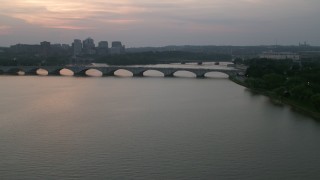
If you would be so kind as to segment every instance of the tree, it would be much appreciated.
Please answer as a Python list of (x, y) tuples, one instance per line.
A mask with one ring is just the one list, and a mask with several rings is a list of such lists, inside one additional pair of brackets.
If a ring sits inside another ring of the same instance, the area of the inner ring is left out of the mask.
[(319, 112), (320, 110), (320, 94), (316, 94), (312, 96), (311, 99), (312, 103)]
[(293, 97), (301, 101), (309, 100), (310, 98), (313, 94), (312, 89), (309, 87), (303, 84), (301, 84), (296, 86), (291, 89), (291, 93)]
[(243, 64), (244, 63), (242, 58), (237, 58), (234, 60), (234, 64)]
[(270, 90), (274, 89), (283, 85), (286, 79), (285, 78), (283, 75), (280, 75), (273, 73), (271, 74), (267, 74), (263, 76), (263, 80), (264, 80), (266, 84), (266, 88)]

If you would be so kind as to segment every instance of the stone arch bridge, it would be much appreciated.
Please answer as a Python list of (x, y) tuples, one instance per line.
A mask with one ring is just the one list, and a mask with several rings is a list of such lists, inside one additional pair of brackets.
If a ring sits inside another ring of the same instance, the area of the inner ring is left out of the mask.
[(118, 70), (125, 70), (130, 71), (133, 75), (135, 77), (143, 76), (143, 73), (149, 70), (153, 70), (161, 72), (165, 77), (173, 77), (175, 72), (182, 71), (186, 71), (194, 73), (196, 77), (201, 78), (205, 77), (205, 74), (211, 72), (218, 72), (226, 74), (230, 76), (234, 76), (241, 72), (241, 70), (233, 69), (215, 69), (193, 68), (180, 68), (158, 67), (149, 67), (143, 66), (139, 67), (127, 66), (110, 66), (106, 67), (86, 66), (0, 66), (0, 73), (2, 74), (15, 75), (22, 71), (27, 75), (37, 75), (37, 71), (40, 69), (43, 69), (47, 71), (49, 75), (60, 75), (60, 71), (63, 69), (67, 69), (73, 72), (75, 76), (86, 76), (86, 71), (93, 69), (97, 70), (101, 72), (103, 76), (114, 76), (114, 73)]

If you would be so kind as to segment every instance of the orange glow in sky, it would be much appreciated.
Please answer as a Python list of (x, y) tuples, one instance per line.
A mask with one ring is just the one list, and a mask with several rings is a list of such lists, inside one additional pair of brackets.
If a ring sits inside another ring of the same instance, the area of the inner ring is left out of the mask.
[[(115, 15), (130, 15), (130, 13), (140, 11), (138, 7), (129, 6), (127, 1), (125, 0), (112, 1), (108, 0), (102, 1), (79, 1), (71, 0), (67, 1), (63, 0), (11, 0), (3, 3), (2, 7), (7, 7), (2, 9), (2, 13), (1, 14), (15, 18), (23, 20), (28, 23), (42, 26), (47, 27), (57, 28), (57, 27), (61, 28), (65, 27), (65, 29), (84, 29), (86, 26), (81, 26), (77, 27), (74, 22), (85, 19), (97, 20), (107, 18), (109, 22), (114, 22), (116, 23), (121, 22), (123, 23), (128, 22), (132, 22), (132, 20), (123, 19), (116, 19), (107, 16)], [(87, 27), (90, 29), (91, 27)]]

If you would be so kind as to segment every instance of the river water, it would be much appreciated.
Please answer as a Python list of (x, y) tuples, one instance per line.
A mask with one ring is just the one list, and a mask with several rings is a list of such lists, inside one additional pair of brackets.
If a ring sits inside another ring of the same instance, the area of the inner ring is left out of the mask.
[(225, 78), (214, 78), (198, 79), (190, 77), (175, 78), (149, 77), (136, 78), (128, 77), (64, 77), (30, 76), (0, 76), (0, 179), (247, 179), (320, 179), (320, 124), (312, 119), (291, 110), (285, 106), (275, 106), (264, 96), (256, 95)]

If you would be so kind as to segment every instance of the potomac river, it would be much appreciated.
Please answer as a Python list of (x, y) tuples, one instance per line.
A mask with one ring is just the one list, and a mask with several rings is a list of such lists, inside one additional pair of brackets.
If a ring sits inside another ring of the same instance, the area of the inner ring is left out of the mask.
[(0, 179), (238, 179), (291, 179), (320, 179), (320, 155), (320, 123), (293, 111), (289, 107), (273, 105), (265, 96), (253, 94), (245, 88), (232, 82), (223, 74), (209, 74), (210, 78), (199, 79), (185, 72), (179, 72), (174, 76), (181, 76), (176, 78), (164, 78), (153, 72), (148, 73), (157, 77), (124, 77), (129, 73), (118, 71), (115, 76), (101, 78), (93, 77), (28, 76), (0, 76)]

